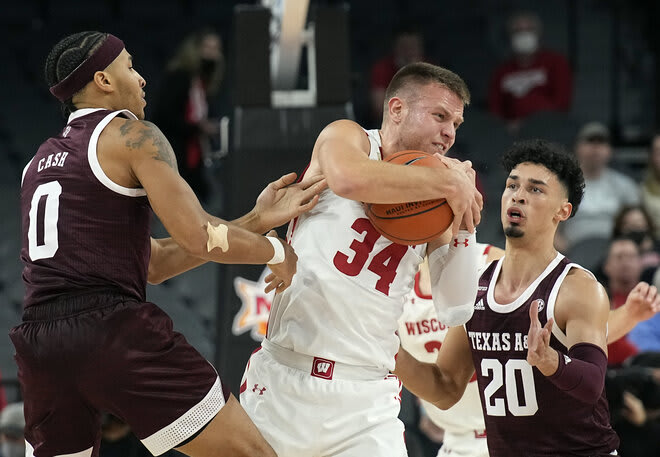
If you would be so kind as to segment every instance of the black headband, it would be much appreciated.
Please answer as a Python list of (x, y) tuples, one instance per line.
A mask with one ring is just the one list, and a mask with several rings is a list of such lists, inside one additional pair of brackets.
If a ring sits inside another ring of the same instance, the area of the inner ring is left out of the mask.
[(113, 35), (109, 34), (100, 47), (91, 55), (77, 67), (64, 79), (49, 89), (51, 93), (62, 102), (71, 98), (74, 94), (82, 89), (88, 82), (92, 80), (96, 71), (102, 71), (115, 60), (124, 48), (124, 43), (120, 39)]

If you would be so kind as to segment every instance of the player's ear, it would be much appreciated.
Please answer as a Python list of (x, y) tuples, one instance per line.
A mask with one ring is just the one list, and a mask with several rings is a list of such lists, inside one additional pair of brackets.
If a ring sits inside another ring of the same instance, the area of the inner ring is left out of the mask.
[(93, 84), (100, 90), (107, 93), (111, 92), (115, 89), (112, 87), (111, 76), (108, 72), (104, 71), (96, 71), (93, 77)]
[(556, 218), (559, 222), (567, 220), (571, 215), (572, 213), (572, 205), (568, 200), (564, 200), (561, 204), (561, 205), (556, 215)]
[(388, 102), (387, 106), (389, 118), (393, 121), (397, 123), (401, 121), (403, 110), (403, 104), (402, 100), (398, 97), (392, 97)]

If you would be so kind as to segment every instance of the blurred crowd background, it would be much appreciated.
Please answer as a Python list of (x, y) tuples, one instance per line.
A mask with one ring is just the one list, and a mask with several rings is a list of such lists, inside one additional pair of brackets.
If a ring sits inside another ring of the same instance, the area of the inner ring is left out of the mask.
[[(180, 171), (209, 211), (231, 220), (249, 209), (266, 183), (289, 171), (302, 171), (308, 160), (313, 142), (324, 125), (340, 117), (352, 118), (368, 129), (379, 127), (384, 89), (395, 71), (406, 63), (422, 60), (448, 67), (465, 79), (473, 95), (451, 155), (473, 161), (485, 200), (484, 220), (478, 230), (481, 241), (505, 247), (498, 213), (504, 176), (498, 165), (499, 155), (517, 139), (541, 137), (559, 142), (577, 155), (587, 179), (586, 196), (578, 215), (563, 228), (555, 243), (563, 253), (595, 272), (608, 289), (616, 307), (640, 279), (660, 284), (660, 130), (660, 99), (658, 62), (660, 58), (660, 4), (651, 0), (467, 0), (456, 2), (433, 0), (308, 1), (307, 24), (314, 24), (314, 53), (303, 50), (300, 67), (288, 89), (303, 92), (316, 88), (314, 99), (276, 98), (271, 91), (268, 49), (272, 45), (270, 11), (259, 2), (227, 0), (24, 0), (0, 5), (0, 75), (5, 109), (0, 114), (0, 324), (1, 406), (21, 401), (8, 330), (20, 320), (23, 288), (21, 283), (19, 201), (21, 171), (43, 140), (59, 131), (66, 122), (42, 77), (46, 53), (61, 38), (76, 31), (95, 30), (113, 33), (124, 41), (137, 69), (146, 80), (147, 117), (162, 129), (176, 150)], [(262, 268), (207, 265), (148, 290), (148, 298), (166, 309), (183, 335), (224, 373), (236, 392), (245, 361), (257, 343), (254, 332), (237, 333), (234, 317), (245, 308), (245, 294), (238, 296), (237, 276), (256, 281)], [(657, 455), (649, 443), (658, 445), (660, 320), (657, 316), (637, 327), (619, 346), (610, 349), (611, 374), (608, 383), (616, 427), (644, 446), (623, 456)], [(274, 10), (297, 3), (291, 0), (267, 2)], [(417, 423), (416, 410), (403, 409), (411, 423)], [(155, 220), (154, 235), (165, 234)], [(108, 419), (108, 427), (122, 427)]]

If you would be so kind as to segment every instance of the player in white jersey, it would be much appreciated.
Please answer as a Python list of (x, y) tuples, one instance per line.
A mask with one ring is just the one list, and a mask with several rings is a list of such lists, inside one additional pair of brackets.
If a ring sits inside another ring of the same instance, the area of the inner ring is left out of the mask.
[[(488, 457), (488, 452), (484, 420), (476, 379), (473, 375), (460, 401), (447, 410), (442, 410), (424, 400), (420, 400), (423, 409), (433, 423), (444, 430), (444, 440), (437, 456), (468, 457)], [(449, 327), (437, 320), (435, 308), (432, 302), (428, 266), (424, 262), (415, 278), (413, 290), (408, 294), (403, 313), (399, 319), (399, 328), (398, 332), (402, 348), (418, 360), (428, 363), (435, 362), (440, 347)], [(500, 258), (505, 253), (502, 249), (486, 244), (478, 243), (478, 263), (480, 270), (493, 260)]]
[[(454, 143), (456, 131), (463, 119), (463, 109), (470, 99), (464, 81), (448, 70), (428, 64), (418, 63), (404, 67), (393, 79), (387, 93), (382, 129), (366, 131), (352, 121), (342, 120), (329, 124), (317, 138), (307, 174), (324, 174), (330, 188), (323, 192), (315, 209), (290, 223), (288, 237), (299, 257), (298, 269), (290, 288), (276, 295), (271, 309), (267, 337), (248, 363), (241, 387), (241, 404), (280, 457), (306, 456), (406, 456), (402, 422), (398, 421), (400, 382), (392, 374), (399, 345), (396, 332), (405, 297), (424, 255), (431, 255), (434, 288), (456, 280), (451, 276), (464, 271), (476, 283), (474, 227), (479, 221), (482, 199), (474, 184), (474, 173), (470, 163), (442, 157)], [(454, 226), (441, 239), (419, 246), (399, 246), (380, 236), (367, 219), (361, 202), (392, 203), (440, 198), (446, 198), (456, 217)], [(387, 163), (383, 160), (398, 151), (415, 149), (438, 154), (447, 167), (408, 167)], [(464, 304), (474, 301), (472, 297), (443, 297), (438, 291), (439, 303)], [(446, 245), (453, 236), (461, 238), (454, 248)]]

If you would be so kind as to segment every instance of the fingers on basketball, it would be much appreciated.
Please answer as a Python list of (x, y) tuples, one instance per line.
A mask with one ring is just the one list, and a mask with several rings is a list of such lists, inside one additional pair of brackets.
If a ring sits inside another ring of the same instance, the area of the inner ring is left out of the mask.
[[(396, 243), (406, 245), (415, 245), (425, 243), (436, 238), (445, 232), (454, 223), (454, 213), (445, 199), (430, 200), (391, 204), (367, 204), (365, 211), (372, 224), (381, 235)], [(445, 166), (441, 160), (434, 156), (421, 151), (401, 151), (387, 158), (386, 162), (408, 166), (417, 166), (432, 167)]]

